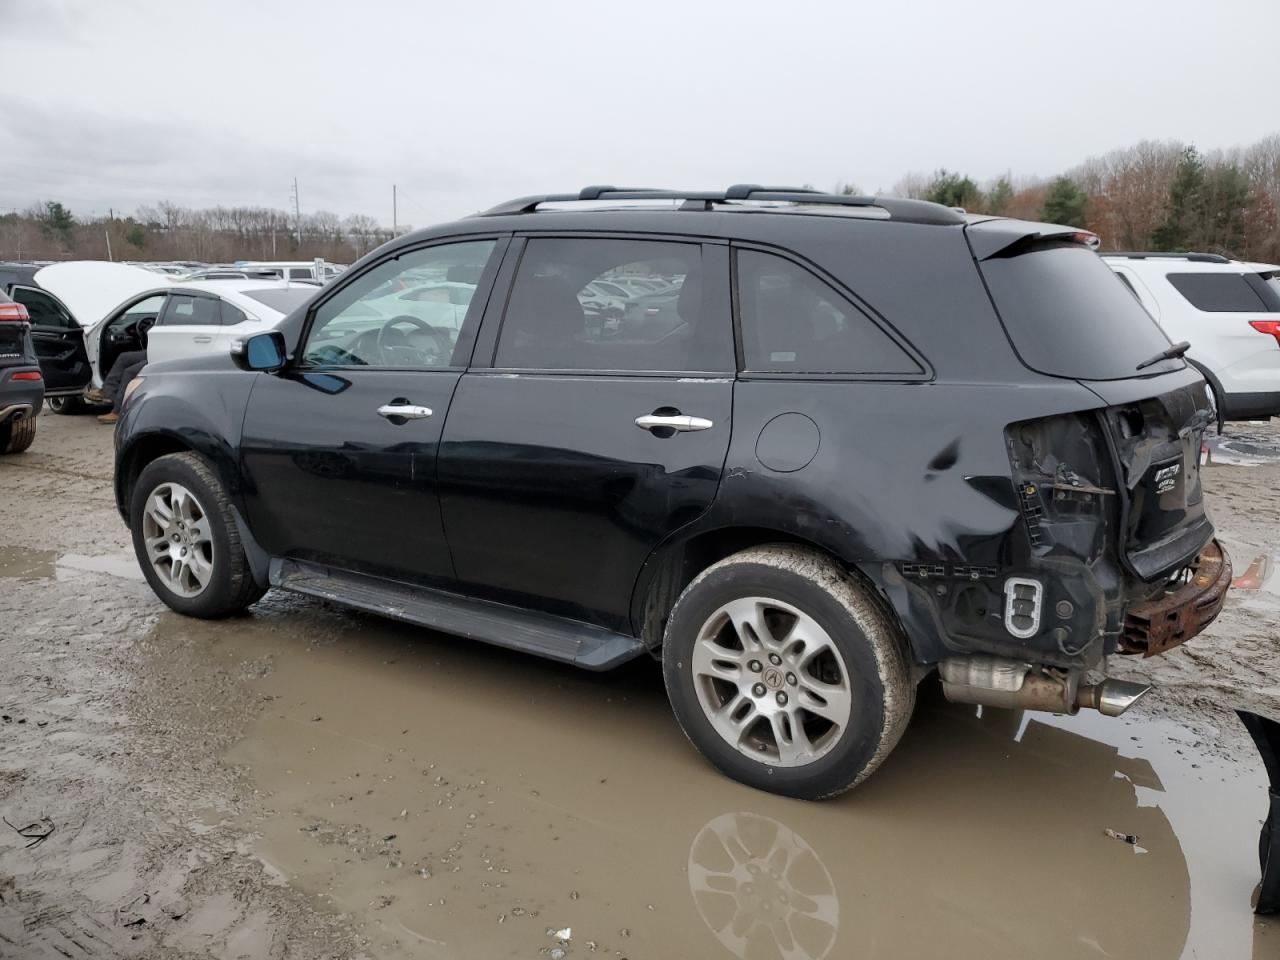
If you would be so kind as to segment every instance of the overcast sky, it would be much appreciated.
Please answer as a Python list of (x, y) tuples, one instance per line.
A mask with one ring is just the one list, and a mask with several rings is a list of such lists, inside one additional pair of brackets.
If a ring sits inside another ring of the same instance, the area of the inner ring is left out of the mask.
[(1277, 0), (1076, 0), (1069, 2), (983, 0), (858, 2), (646, 0), (625, 3), (477, 0), (450, 3), (329, 0), (0, 0), (0, 211), (58, 198), (78, 213), (130, 212), (146, 203), (290, 206), (295, 175), (304, 212), (367, 213), (390, 225), (392, 183), (401, 188), (400, 220), (419, 226), (462, 215), (514, 196), (604, 183), (710, 188), (741, 181), (831, 186), (850, 179), (866, 192), (889, 189), (904, 173), (946, 167), (985, 180), (1008, 170), (1017, 175), (1051, 175), (1100, 152), (1145, 138), (1189, 140), (1206, 150), (1246, 143), (1278, 130)]

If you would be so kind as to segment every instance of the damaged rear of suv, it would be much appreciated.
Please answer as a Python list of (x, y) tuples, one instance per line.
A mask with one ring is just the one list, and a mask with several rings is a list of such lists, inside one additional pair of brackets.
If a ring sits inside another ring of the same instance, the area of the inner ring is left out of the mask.
[(966, 215), (932, 203), (741, 185), (716, 193), (589, 188), (578, 194), (520, 198), (477, 216), (399, 237), (348, 270), (273, 331), (247, 339), (231, 357), (152, 363), (134, 385), (117, 430), (116, 493), (145, 575), (164, 602), (188, 616), (227, 617), (273, 588), (291, 590), (600, 671), (646, 653), (660, 658), (672, 707), (689, 740), (723, 772), (753, 786), (796, 797), (829, 797), (863, 780), (895, 746), (913, 710), (917, 683), (936, 668), (951, 700), (1023, 709), (1121, 714), (1146, 688), (1097, 675), (1112, 653), (1154, 655), (1194, 636), (1218, 614), (1231, 572), (1202, 504), (1198, 452), (1210, 416), (1204, 382), (1090, 247), (1094, 238), (1068, 227)]
[(1006, 536), (999, 581), (941, 584), (930, 599), (951, 639), (979, 651), (943, 658), (939, 667), (947, 696), (956, 701), (1072, 713), (1086, 706), (1117, 716), (1148, 690), (1141, 685), (1112, 680), (1085, 687), (1082, 676), (1110, 653), (1156, 655), (1182, 643), (1204, 629), (1219, 613), (1232, 574), (1229, 559), (1216, 541), (1203, 502), (1199, 473), (1200, 438), (1213, 417), (1203, 381), (1180, 359), (1186, 345), (1172, 345), (1119, 285), (1106, 282), (1098, 257), (1080, 242), (1089, 236), (999, 221), (972, 223), (967, 232), (975, 260), (1014, 351), (1031, 371), (1076, 382), (1098, 397), (1099, 406), (1014, 421), (1004, 429), (1019, 521)]

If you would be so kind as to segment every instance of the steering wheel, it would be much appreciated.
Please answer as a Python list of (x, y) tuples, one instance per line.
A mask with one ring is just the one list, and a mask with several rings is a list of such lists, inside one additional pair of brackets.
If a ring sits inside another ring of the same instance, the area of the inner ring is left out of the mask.
[(395, 337), (399, 342), (394, 344), (388, 334), (399, 324), (409, 325), (431, 336), (435, 343), (435, 356), (444, 356), (452, 350), (448, 335), (420, 318), (409, 315), (399, 315), (386, 322), (377, 332), (376, 345), (377, 352), (383, 363), (389, 365), (395, 364), (391, 351), (408, 349), (419, 355), (423, 352), (412, 346), (403, 330), (395, 329)]

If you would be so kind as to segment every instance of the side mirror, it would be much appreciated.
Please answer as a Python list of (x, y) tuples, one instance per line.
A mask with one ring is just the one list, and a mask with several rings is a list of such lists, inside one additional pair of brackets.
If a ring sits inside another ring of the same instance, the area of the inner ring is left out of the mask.
[(268, 331), (234, 342), (231, 351), (233, 359), (241, 369), (253, 371), (276, 372), (284, 366), (287, 358), (286, 347), (283, 335), (277, 331)]

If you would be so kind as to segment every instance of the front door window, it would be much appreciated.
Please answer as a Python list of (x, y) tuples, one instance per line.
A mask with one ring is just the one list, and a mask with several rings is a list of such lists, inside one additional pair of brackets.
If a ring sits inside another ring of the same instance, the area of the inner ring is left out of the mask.
[(455, 356), (461, 331), (473, 309), (472, 299), (485, 266), (493, 252), (497, 241), (489, 239), (433, 246), (411, 252), (385, 262), (351, 282), (317, 308), (302, 355), (304, 366), (322, 367), (438, 368), (465, 365), (465, 357)]

